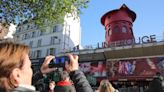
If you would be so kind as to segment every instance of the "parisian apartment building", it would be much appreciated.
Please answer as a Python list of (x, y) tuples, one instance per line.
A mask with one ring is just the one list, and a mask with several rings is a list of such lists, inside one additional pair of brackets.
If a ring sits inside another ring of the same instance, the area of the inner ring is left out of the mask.
[(39, 27), (32, 22), (25, 21), (17, 26), (16, 32), (14, 35), (14, 39), (19, 42), (27, 45), (31, 47), (30, 58), (32, 59), (43, 58), (48, 55), (57, 55), (61, 53), (72, 51), (76, 47), (80, 45), (81, 41), (81, 32), (80, 19), (69, 16), (65, 16), (64, 19), (64, 23), (60, 24), (54, 24), (53, 28), (47, 25), (46, 27)]

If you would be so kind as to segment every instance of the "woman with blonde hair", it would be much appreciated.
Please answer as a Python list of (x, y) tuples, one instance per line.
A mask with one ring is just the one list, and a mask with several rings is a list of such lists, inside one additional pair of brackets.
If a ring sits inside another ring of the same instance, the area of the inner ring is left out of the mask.
[[(29, 58), (29, 56), (30, 48), (26, 45), (16, 43), (12, 42), (4, 41), (6, 42), (0, 42), (0, 92), (36, 92), (35, 88), (36, 87), (32, 86), (32, 76), (35, 80), (39, 80), (38, 78), (42, 77), (42, 74), (44, 74), (48, 73), (52, 71), (54, 71), (55, 68), (49, 68), (48, 65), (50, 62), (54, 57), (55, 56), (47, 56), (44, 62), (41, 67), (40, 72), (37, 73), (36, 77), (33, 76), (32, 68), (31, 67), (31, 62)], [(40, 77), (38, 76), (39, 74), (40, 76)]]
[(118, 90), (116, 90), (108, 80), (102, 80), (100, 83), (98, 90), (99, 88), (99, 92), (118, 92)]
[(49, 84), (49, 92), (54, 92), (54, 91), (55, 85), (56, 87), (55, 81), (50, 81)]

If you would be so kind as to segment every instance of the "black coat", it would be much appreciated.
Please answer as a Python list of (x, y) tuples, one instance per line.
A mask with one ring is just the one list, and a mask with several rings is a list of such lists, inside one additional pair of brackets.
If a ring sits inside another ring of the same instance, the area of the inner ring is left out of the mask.
[(164, 92), (162, 84), (162, 80), (161, 80), (158, 78), (154, 78), (150, 84), (148, 89), (144, 91), (147, 92)]
[[(79, 70), (74, 71), (70, 72), (70, 74), (69, 74), (72, 81), (73, 81), (76, 91), (77, 92), (93, 92), (93, 90), (90, 85), (83, 72)], [(33, 84), (37, 83), (35, 82), (37, 81), (39, 81), (37, 80), (43, 78), (43, 76), (39, 70), (38, 72), (34, 74), (33, 79)]]
[(76, 91), (77, 92), (93, 92), (93, 90), (90, 85), (84, 74), (84, 73), (79, 70), (75, 70), (77, 71), (70, 72), (70, 77), (74, 84)]

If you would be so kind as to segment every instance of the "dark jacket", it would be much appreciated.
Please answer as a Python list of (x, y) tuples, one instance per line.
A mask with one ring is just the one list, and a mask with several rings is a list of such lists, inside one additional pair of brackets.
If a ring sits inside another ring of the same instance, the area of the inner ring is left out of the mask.
[(143, 92), (164, 92), (162, 85), (162, 80), (161, 80), (158, 78), (154, 78), (150, 84), (148, 89)]
[(37, 91), (42, 92), (46, 92), (46, 89), (48, 89), (48, 85), (45, 83), (44, 82), (44, 77), (42, 73), (40, 72), (42, 71), (37, 71), (37, 72), (33, 74), (32, 81), (32, 85), (35, 86)]
[(55, 87), (54, 92), (76, 92), (75, 88), (74, 87), (71, 82), (61, 81), (59, 81)]
[(75, 70), (77, 71), (70, 72), (70, 77), (74, 84), (76, 91), (77, 92), (93, 92), (93, 90), (90, 85), (84, 74), (84, 73), (79, 70)]
[[(70, 72), (70, 74), (69, 74), (72, 81), (73, 81), (76, 91), (77, 92), (93, 92), (93, 90), (90, 85), (84, 74), (84, 73), (79, 70), (74, 71)], [(43, 76), (40, 71), (36, 73), (35, 73), (33, 77), (33, 84), (37, 83), (35, 82), (37, 81), (39, 81), (37, 80), (43, 78)]]
[(32, 81), (32, 85), (35, 85), (39, 80), (44, 78), (43, 73), (42, 75), (41, 71), (37, 71), (37, 72), (33, 74)]

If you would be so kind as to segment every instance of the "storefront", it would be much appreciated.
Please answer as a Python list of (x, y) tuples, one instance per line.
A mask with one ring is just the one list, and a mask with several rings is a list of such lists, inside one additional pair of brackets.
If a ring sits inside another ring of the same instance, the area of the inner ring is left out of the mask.
[[(123, 91), (120, 92), (143, 92), (143, 90), (147, 88), (149, 84), (153, 79), (156, 75), (157, 73), (160, 74), (162, 75), (160, 76), (164, 76), (164, 57), (152, 57), (150, 58), (142, 58), (130, 59), (112, 60), (108, 60), (106, 63), (107, 74), (108, 78), (116, 88), (118, 88)], [(135, 90), (137, 91), (134, 91)]]
[(79, 64), (81, 72), (82, 70), (86, 76), (86, 77), (93, 88), (94, 87), (98, 87), (101, 80), (103, 79), (107, 79), (106, 65), (106, 61), (104, 60), (101, 60), (97, 61), (90, 61), (80, 62)]

